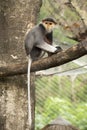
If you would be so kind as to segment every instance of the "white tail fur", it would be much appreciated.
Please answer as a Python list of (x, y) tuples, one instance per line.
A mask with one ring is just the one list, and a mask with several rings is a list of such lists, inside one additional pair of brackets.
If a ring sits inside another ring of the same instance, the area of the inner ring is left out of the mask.
[(28, 80), (28, 114), (29, 126), (31, 130), (32, 121), (31, 112), (31, 98), (30, 85), (30, 72), (32, 60), (30, 56), (28, 58), (28, 72), (27, 76)]

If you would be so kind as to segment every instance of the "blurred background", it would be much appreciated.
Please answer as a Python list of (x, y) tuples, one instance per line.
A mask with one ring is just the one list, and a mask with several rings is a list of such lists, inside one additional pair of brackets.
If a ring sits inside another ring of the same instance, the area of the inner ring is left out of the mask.
[[(87, 55), (85, 56), (61, 66), (47, 70), (43, 71), (44, 75), (40, 76), (37, 75), (35, 84), (36, 86), (36, 105), (35, 112), (36, 130), (40, 129), (53, 120), (59, 116), (61, 116), (68, 120), (74, 125), (81, 129), (82, 130), (87, 130)], [(86, 40), (87, 34), (87, 1), (85, 0), (84, 1), (80, 0), (43, 0), (43, 3), (38, 18), (38, 22), (40, 22), (42, 18), (48, 17), (52, 17), (56, 19), (58, 24), (54, 31), (54, 41), (55, 45), (60, 45), (64, 50), (76, 44), (85, 40)]]

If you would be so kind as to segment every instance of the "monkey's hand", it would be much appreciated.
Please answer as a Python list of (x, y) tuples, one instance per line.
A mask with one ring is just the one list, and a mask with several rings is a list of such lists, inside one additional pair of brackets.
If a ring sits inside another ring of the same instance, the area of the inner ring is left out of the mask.
[(60, 46), (56, 46), (57, 50), (56, 49), (55, 53), (61, 52), (63, 50)]
[(52, 56), (52, 55), (62, 51), (63, 50), (60, 46), (56, 46), (57, 50), (53, 53), (47, 52), (48, 54), (48, 56)]

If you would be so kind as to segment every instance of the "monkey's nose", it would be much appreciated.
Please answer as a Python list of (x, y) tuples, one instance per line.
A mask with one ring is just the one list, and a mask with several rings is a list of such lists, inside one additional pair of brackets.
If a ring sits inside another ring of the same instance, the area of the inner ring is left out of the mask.
[(50, 28), (48, 25), (47, 27), (48, 31)]

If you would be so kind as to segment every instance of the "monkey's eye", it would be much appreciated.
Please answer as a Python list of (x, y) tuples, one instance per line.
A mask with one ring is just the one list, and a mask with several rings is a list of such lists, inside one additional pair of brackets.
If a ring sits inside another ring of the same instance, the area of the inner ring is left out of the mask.
[(52, 25), (52, 23), (49, 23), (49, 25)]
[(48, 24), (46, 21), (45, 24)]

